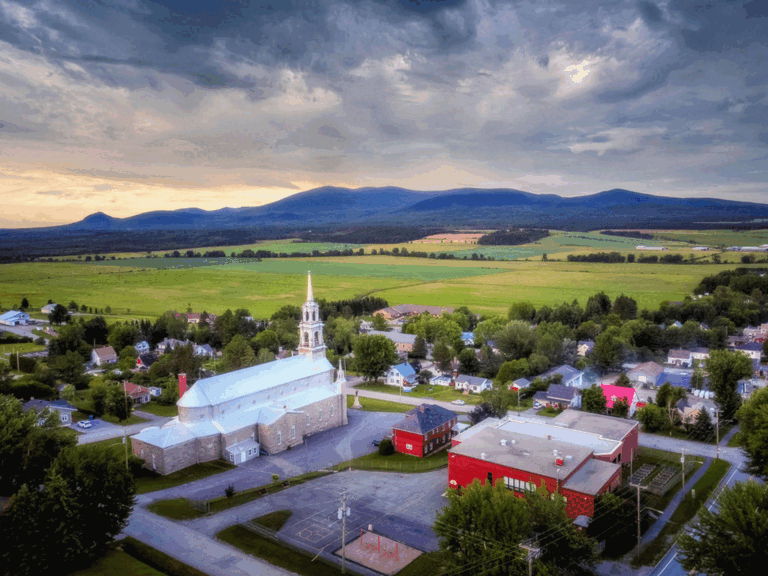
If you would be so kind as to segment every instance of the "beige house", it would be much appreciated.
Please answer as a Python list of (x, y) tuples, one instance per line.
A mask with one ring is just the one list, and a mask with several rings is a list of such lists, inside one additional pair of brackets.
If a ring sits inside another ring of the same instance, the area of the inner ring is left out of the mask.
[(334, 378), (335, 369), (326, 359), (319, 305), (314, 301), (311, 280), (309, 276), (307, 298), (302, 308), (299, 353), (295, 356), (200, 380), (186, 391), (186, 376), (180, 382), (180, 398), (177, 402), (179, 415), (164, 426), (146, 428), (132, 438), (133, 453), (145, 460), (146, 466), (162, 474), (167, 474), (199, 462), (224, 459), (238, 465), (259, 455), (261, 451), (273, 454), (302, 443), (305, 436), (347, 424), (346, 398), (343, 390), (344, 374), (341, 369)]

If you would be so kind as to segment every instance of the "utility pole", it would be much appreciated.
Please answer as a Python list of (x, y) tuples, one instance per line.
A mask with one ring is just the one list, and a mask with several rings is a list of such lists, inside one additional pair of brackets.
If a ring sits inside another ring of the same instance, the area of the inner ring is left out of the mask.
[(716, 408), (716, 441), (717, 459), (719, 459), (719, 453), (720, 449), (719, 442), (719, 408)]
[(346, 529), (346, 517), (350, 515), (350, 510), (346, 504), (346, 491), (342, 495), (342, 506), (338, 510), (337, 516), (342, 522), (342, 562), (341, 571), (343, 575), (345, 572), (345, 558), (346, 560), (345, 551)]
[(683, 499), (685, 498), (685, 451), (683, 447), (681, 451), (682, 479)]
[(533, 559), (538, 558), (541, 552), (540, 548), (532, 543), (524, 543), (519, 544), (518, 546), (523, 549), (527, 551), (528, 570), (529, 576), (532, 576), (533, 573), (532, 568), (532, 563)]
[(640, 492), (641, 486), (638, 482), (638, 484), (630, 484), (630, 486), (637, 489), (637, 536), (636, 553), (638, 560), (640, 555), (641, 529), (641, 519), (640, 496)]
[(126, 471), (129, 471), (128, 460), (127, 438), (127, 432), (124, 427), (124, 433), (123, 442), (125, 446), (125, 457)]

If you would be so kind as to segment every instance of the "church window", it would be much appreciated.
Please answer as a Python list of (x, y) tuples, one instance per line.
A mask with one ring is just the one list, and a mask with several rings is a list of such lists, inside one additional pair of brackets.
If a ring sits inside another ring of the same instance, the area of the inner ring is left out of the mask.
[(334, 410), (332, 405), (330, 408), (330, 417), (333, 418), (333, 416)]
[(295, 426), (292, 426), (291, 431), (291, 435), (292, 439), (295, 439), (296, 437), (296, 430)]
[(323, 414), (322, 410), (319, 410), (318, 416), (318, 420), (322, 420)]
[(319, 332), (315, 332), (314, 338), (314, 342), (316, 346), (319, 345)]
[(309, 333), (304, 332), (304, 345), (307, 346), (309, 345)]
[(313, 311), (312, 316), (312, 320), (315, 321), (316, 321), (316, 311)]
[(308, 321), (309, 319), (309, 312), (307, 311), (305, 311), (305, 321)]
[(281, 443), (281, 431), (278, 431), (277, 436), (277, 444), (280, 445)]

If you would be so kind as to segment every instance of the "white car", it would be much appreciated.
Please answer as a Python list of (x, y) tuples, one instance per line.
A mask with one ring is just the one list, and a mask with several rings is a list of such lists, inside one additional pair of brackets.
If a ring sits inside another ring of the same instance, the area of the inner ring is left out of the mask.
[(90, 421), (86, 420), (82, 420), (77, 422), (77, 426), (83, 428), (90, 428), (92, 427), (92, 423)]
[(455, 400), (451, 402), (452, 404), (462, 406), (466, 404), (464, 400), (458, 399)]

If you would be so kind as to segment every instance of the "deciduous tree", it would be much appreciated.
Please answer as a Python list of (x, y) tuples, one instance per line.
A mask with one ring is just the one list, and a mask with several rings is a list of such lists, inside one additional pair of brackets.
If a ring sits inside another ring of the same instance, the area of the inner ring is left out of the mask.
[(57, 304), (53, 310), (49, 313), (48, 317), (50, 324), (61, 324), (65, 323), (69, 321), (69, 317), (67, 309), (61, 304)]
[(750, 481), (725, 488), (718, 498), (718, 507), (714, 512), (704, 507), (699, 508), (698, 521), (690, 533), (683, 533), (677, 540), (684, 568), (708, 576), (750, 576), (761, 572), (760, 566), (768, 566), (768, 548), (764, 545), (768, 537), (768, 486)]
[(607, 402), (601, 387), (597, 385), (592, 385), (591, 387), (583, 390), (582, 393), (582, 404), (581, 409), (584, 411), (599, 414), (605, 414)]
[(222, 359), (220, 365), (222, 372), (228, 372), (252, 366), (256, 364), (256, 357), (253, 351), (245, 337), (238, 334), (234, 336), (230, 342), (222, 352)]
[(381, 314), (377, 314), (373, 316), (372, 325), (372, 329), (379, 331), (390, 331), (391, 328), (385, 318)]
[(367, 380), (374, 380), (380, 377), (387, 371), (389, 367), (397, 361), (399, 357), (396, 349), (394, 343), (383, 335), (362, 335), (355, 340), (354, 351), (357, 369)]
[(747, 457), (747, 469), (751, 473), (768, 481), (768, 387), (756, 391), (744, 405), (738, 410), (737, 417), (740, 424), (741, 446)]
[(737, 390), (738, 381), (752, 375), (752, 367), (751, 360), (745, 355), (739, 352), (732, 352), (724, 350), (715, 350), (710, 352), (710, 356), (705, 362), (705, 367), (709, 377), (709, 386), (715, 393), (715, 401), (721, 411), (721, 415), (724, 420), (731, 420), (740, 406), (741, 400)]

